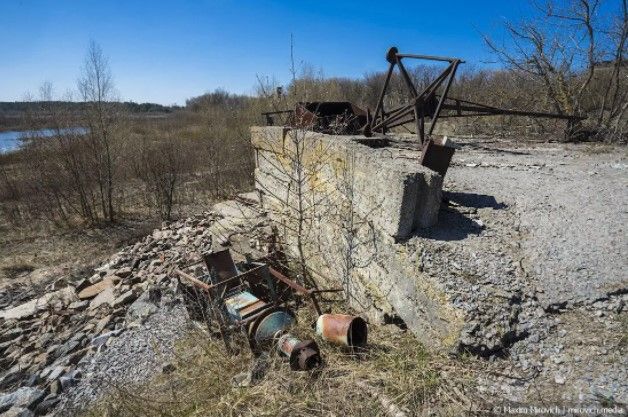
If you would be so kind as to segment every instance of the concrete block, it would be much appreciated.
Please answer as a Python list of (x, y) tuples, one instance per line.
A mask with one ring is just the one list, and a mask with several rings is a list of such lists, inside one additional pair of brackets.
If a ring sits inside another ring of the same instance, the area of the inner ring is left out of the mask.
[(252, 127), (251, 132), (256, 161), (255, 180), (264, 207), (282, 235), (283, 244), (294, 257), (299, 256), (299, 246), (309, 268), (314, 271), (320, 286), (342, 286), (352, 307), (373, 321), (383, 321), (392, 317), (400, 317), (420, 340), (430, 347), (454, 346), (463, 324), (458, 311), (449, 303), (440, 285), (421, 273), (418, 259), (421, 250), (406, 242), (419, 228), (432, 226), (437, 222), (441, 199), (442, 176), (419, 164), (420, 148), (408, 149), (408, 141), (395, 143), (394, 138), (377, 138), (366, 140), (360, 136), (337, 136), (276, 127)]

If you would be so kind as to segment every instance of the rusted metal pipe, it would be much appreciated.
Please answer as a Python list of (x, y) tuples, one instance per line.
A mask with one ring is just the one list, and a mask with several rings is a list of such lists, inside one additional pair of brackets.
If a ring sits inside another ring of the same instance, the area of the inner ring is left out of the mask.
[(319, 347), (314, 340), (308, 340), (302, 341), (296, 337), (288, 333), (286, 333), (278, 339), (277, 347), (280, 352), (289, 358), (290, 365), (293, 370), (309, 370), (321, 366), (321, 359)]
[(368, 329), (367, 324), (361, 317), (341, 314), (324, 314), (318, 317), (316, 325), (316, 332), (324, 339), (332, 343), (347, 346), (353, 348), (366, 346)]
[(207, 291), (211, 289), (213, 287), (201, 281), (195, 277), (184, 272), (176, 268), (175, 272), (181, 277), (185, 279), (194, 285), (202, 289)]
[(308, 289), (293, 281), (272, 267), (269, 266), (269, 271), (271, 275), (291, 288), (296, 292), (301, 295), (309, 297), (309, 298), (316, 313), (320, 315), (322, 311), (316, 298), (312, 290), (308, 290)]

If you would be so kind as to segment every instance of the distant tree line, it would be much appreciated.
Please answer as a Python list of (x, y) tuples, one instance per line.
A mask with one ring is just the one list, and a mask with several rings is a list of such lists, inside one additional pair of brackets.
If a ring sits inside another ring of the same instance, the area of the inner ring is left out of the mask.
[[(4, 102), (0, 102), (0, 113), (25, 113), (35, 111), (42, 106), (52, 107), (53, 106), (65, 111), (81, 110), (86, 106), (86, 102), (62, 101), (26, 101)], [(129, 101), (119, 103), (125, 110), (132, 113), (148, 113), (152, 112), (169, 113), (183, 108), (177, 105), (167, 106), (155, 103), (138, 103)]]

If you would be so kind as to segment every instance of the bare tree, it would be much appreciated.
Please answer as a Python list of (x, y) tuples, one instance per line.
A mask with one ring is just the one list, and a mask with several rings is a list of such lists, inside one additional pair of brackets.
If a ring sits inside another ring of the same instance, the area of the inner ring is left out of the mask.
[(121, 129), (121, 110), (117, 104), (113, 80), (108, 61), (99, 45), (92, 41), (89, 46), (80, 78), (78, 82), (78, 89), (84, 104), (84, 108), (82, 120), (88, 130), (89, 145), (98, 179), (100, 203), (103, 217), (112, 223), (115, 219), (115, 213), (113, 200), (116, 183), (116, 172)]
[(612, 137), (621, 136), (625, 133), (625, 117), (628, 92), (626, 81), (626, 63), (624, 58), (628, 31), (628, 9), (625, 0), (619, 0), (612, 3), (615, 10), (609, 15), (603, 13), (601, 0), (571, 0), (566, 2), (547, 1), (544, 5), (535, 5), (539, 13), (537, 17), (520, 23), (506, 22), (508, 40), (501, 45), (485, 35), (485, 40), (489, 48), (519, 77), (532, 81), (541, 87), (552, 110), (562, 114), (577, 114), (590, 117), (586, 124), (598, 134)]
[(138, 148), (133, 152), (134, 158), (134, 170), (136, 177), (140, 179), (144, 185), (149, 206), (152, 206), (161, 220), (171, 221), (173, 209), (177, 201), (177, 193), (183, 180), (184, 170), (190, 155), (183, 146), (181, 139), (170, 137), (166, 139), (157, 140), (145, 138), (141, 140)]

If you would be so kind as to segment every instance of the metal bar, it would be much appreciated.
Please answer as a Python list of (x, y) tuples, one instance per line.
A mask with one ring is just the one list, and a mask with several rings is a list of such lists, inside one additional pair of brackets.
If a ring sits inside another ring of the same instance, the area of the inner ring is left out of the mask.
[(430, 129), (428, 133), (430, 136), (433, 132), (442, 108), (443, 103), (445, 100), (449, 91), (451, 85), (455, 76), (457, 68), (460, 62), (457, 60), (451, 64), (451, 72), (443, 93), (438, 102), (437, 107), (434, 113), (431, 117), (431, 124)]
[(419, 110), (418, 105), (417, 106), (417, 110), (421, 111), (420, 112), (419, 118), (417, 120), (417, 130), (421, 144), (424, 145), (425, 143), (425, 123), (424, 106), (421, 106)]
[[(579, 116), (565, 115), (541, 112), (532, 112), (504, 109), (487, 106), (478, 103), (466, 102), (474, 105), (454, 105), (446, 103), (443, 104), (443, 108), (448, 110), (471, 111), (482, 113), (485, 115), (510, 115), (521, 116), (540, 117), (557, 119), (568, 120), (584, 120), (585, 118)], [(459, 117), (465, 115), (460, 114)]]
[(384, 126), (388, 126), (389, 124), (394, 122), (414, 112), (414, 108), (410, 107), (409, 107), (403, 112), (401, 112), (394, 116), (386, 118), (372, 128), (374, 130), (375, 130)]
[(406, 104), (400, 105), (391, 109), (390, 111), (386, 113), (386, 116), (389, 117), (395, 113), (403, 110), (412, 108), (414, 104), (413, 100), (412, 102)]
[(396, 54), (397, 57), (402, 58), (410, 58), (415, 59), (430, 60), (437, 61), (450, 62), (450, 63), (457, 60), (461, 62), (462, 63), (466, 62), (461, 60), (457, 58), (446, 57), (436, 56), (425, 55), (409, 54)]
[(438, 117), (441, 118), (453, 118), (472, 117), (493, 116), (495, 116), (500, 115), (498, 114), (477, 113), (471, 113), (469, 114), (443, 114)]
[(180, 276), (187, 280), (196, 286), (206, 291), (211, 291), (219, 287), (223, 287), (227, 284), (237, 280), (241, 279), (246, 276), (246, 273), (234, 276), (218, 283), (210, 285), (197, 279), (197, 278), (182, 271), (176, 268), (175, 272)]
[(426, 95), (430, 95), (435, 94), (435, 92), (442, 83), (446, 78), (451, 70), (451, 66), (449, 66), (429, 85), (427, 86), (421, 94), (421, 96)]
[(199, 280), (193, 276), (186, 273), (176, 268), (175, 272), (181, 277), (189, 281), (198, 287), (202, 288), (204, 290), (208, 291), (212, 289), (212, 286), (209, 285)]
[(402, 62), (398, 54), (397, 57), (397, 65), (398, 65), (403, 78), (407, 86), (410, 90), (413, 95), (413, 98), (416, 98), (418, 94), (416, 88)]
[(414, 103), (410, 103), (402, 106), (397, 107), (384, 115), (388, 119), (398, 116), (401, 112), (407, 111), (413, 109)]
[[(392, 129), (392, 128), (400, 126), (402, 126), (409, 123), (414, 122), (414, 117), (413, 117), (409, 119), (408, 119), (393, 123), (394, 124), (389, 124), (388, 127)], [(417, 133), (415, 132), (410, 132), (413, 133)]]
[(323, 313), (312, 291), (291, 280), (280, 272), (269, 266), (269, 272), (276, 278), (280, 281), (292, 288), (299, 293), (303, 295), (309, 296), (316, 311), (319, 315)]
[(395, 63), (390, 63), (386, 77), (379, 97), (373, 117), (373, 123), (377, 119), (379, 110), (382, 110), (382, 118), (384, 117), (383, 112), (383, 102), (386, 90), (390, 81), (394, 68)]
[(287, 285), (293, 289), (298, 293), (305, 295), (309, 295), (311, 291), (290, 279), (275, 269), (269, 266), (269, 272), (277, 279)]

